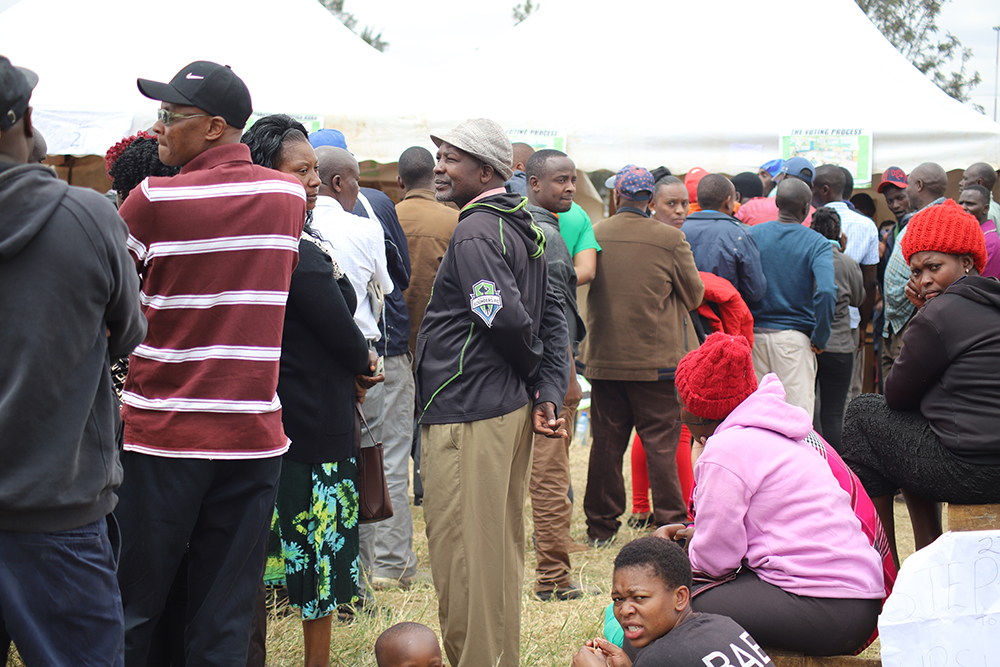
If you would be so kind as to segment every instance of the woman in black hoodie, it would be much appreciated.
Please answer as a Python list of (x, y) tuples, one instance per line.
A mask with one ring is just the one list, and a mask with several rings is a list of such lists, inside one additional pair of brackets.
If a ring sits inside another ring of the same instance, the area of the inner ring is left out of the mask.
[(985, 242), (977, 221), (951, 200), (919, 212), (910, 222), (901, 241), (903, 254), (911, 267), (911, 277), (905, 291), (918, 310), (904, 334), (902, 351), (885, 383), (885, 396), (861, 395), (848, 406), (843, 434), (844, 458), (859, 476), (875, 505), (896, 558), (892, 503), (895, 492), (901, 488), (908, 506), (917, 550), (933, 542), (942, 533), (940, 501), (971, 504), (1000, 502), (1000, 385), (1000, 281), (979, 276), (986, 262)]

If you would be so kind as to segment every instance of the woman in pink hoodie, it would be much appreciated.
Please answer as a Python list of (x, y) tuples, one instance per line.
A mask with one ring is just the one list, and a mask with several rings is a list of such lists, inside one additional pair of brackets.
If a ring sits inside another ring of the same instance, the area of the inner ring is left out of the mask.
[(818, 655), (850, 654), (863, 647), (875, 628), (884, 595), (883, 560), (863, 530), (850, 498), (832, 474), (830, 466), (814, 447), (811, 415), (785, 402), (784, 389), (775, 375), (767, 374), (757, 386), (748, 342), (742, 337), (716, 333), (682, 360), (676, 370), (676, 386), (681, 405), (681, 419), (691, 431), (696, 489), (694, 495), (695, 523), (687, 527), (676, 525), (661, 528), (662, 534), (677, 540), (688, 539), (689, 556), (696, 575), (694, 610), (731, 616), (764, 646)]

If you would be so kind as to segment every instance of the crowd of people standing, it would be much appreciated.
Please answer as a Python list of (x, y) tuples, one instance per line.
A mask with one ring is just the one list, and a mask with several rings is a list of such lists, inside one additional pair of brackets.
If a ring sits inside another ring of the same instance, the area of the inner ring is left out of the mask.
[[(106, 156), (118, 208), (94, 192), (68, 186), (32, 157), (39, 139), (28, 104), (38, 76), (0, 56), (0, 294), (7, 356), (0, 366), (0, 423), (10, 442), (0, 452), (0, 649), (12, 639), (26, 664), (263, 665), (267, 592), (280, 587), (301, 615), (306, 666), (330, 664), (332, 624), (372, 607), (378, 588), (411, 586), (417, 577), (409, 492), (423, 509), (444, 652), (453, 667), (518, 666), (525, 551), (524, 505), (531, 498), (537, 598), (561, 602), (594, 593), (571, 578), (571, 551), (612, 546), (628, 509), (622, 464), (629, 445), (646, 478), (653, 506), (632, 509), (636, 525), (660, 527), (654, 540), (683, 542), (687, 557), (646, 542), (615, 567), (614, 613), (628, 642), (590, 642), (573, 663), (651, 664), (662, 649), (644, 651), (681, 623), (744, 632), (764, 645), (822, 655), (856, 652), (868, 643), (898, 567), (891, 503), (899, 490), (908, 504), (918, 549), (941, 535), (940, 502), (998, 502), (1000, 385), (989, 373), (1000, 355), (1000, 245), (994, 168), (979, 162), (966, 169), (957, 202), (945, 199), (947, 173), (935, 163), (886, 170), (877, 189), (895, 218), (883, 234), (847, 170), (794, 156), (730, 178), (695, 168), (684, 177), (627, 164), (610, 179), (612, 216), (593, 224), (575, 201), (577, 167), (566, 153), (511, 143), (497, 122), (475, 118), (431, 139), (438, 153), (411, 146), (398, 159), (399, 202), (360, 184), (361, 170), (343, 134), (330, 128), (311, 133), (288, 115), (267, 116), (251, 125), (251, 92), (230, 68), (202, 60), (186, 65), (169, 83), (138, 79), (139, 92), (161, 104), (153, 129), (117, 143)], [(571, 540), (570, 435), (582, 393), (578, 372), (590, 383), (592, 444), (583, 498), (587, 545)], [(655, 636), (641, 629), (634, 592), (618, 591), (618, 574), (639, 568), (673, 592), (677, 622)], [(386, 485), (395, 510), (388, 522), (361, 523), (357, 459), (365, 441), (384, 443)], [(868, 324), (879, 343), (882, 394), (861, 394)], [(714, 613), (738, 625), (708, 622)]]

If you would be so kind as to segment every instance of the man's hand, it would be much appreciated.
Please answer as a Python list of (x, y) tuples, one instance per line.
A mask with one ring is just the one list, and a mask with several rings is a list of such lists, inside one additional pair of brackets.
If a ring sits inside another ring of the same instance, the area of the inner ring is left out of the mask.
[(583, 395), (581, 386), (574, 370), (571, 374), (568, 388), (565, 400), (565, 405), (570, 406), (575, 406), (579, 404)]
[[(377, 375), (360, 375), (356, 376), (356, 391), (362, 392), (359, 396), (359, 402), (363, 402), (364, 396), (364, 392), (385, 380), (384, 372)], [(369, 350), (369, 367), (372, 372), (375, 371), (379, 356), (375, 351)]]
[(367, 390), (366, 388), (360, 385), (358, 378), (363, 376), (357, 376), (356, 378), (355, 387), (356, 399), (358, 403), (363, 405), (365, 398)]
[(825, 349), (819, 348), (814, 344), (812, 343), (811, 342), (810, 347), (814, 354), (819, 355), (823, 353)]
[(555, 410), (555, 405), (551, 402), (546, 402), (536, 405), (532, 413), (532, 427), (534, 432), (552, 438), (564, 438), (568, 437), (568, 433), (565, 428), (561, 428), (565, 423), (565, 419), (556, 417)]

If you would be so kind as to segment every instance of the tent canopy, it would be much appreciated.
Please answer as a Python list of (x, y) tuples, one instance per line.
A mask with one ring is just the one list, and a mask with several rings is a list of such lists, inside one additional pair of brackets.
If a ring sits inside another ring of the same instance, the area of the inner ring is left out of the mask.
[[(766, 6), (741, 0), (695, 3), (672, 0), (622, 0), (612, 5), (596, 0), (549, 0), (524, 23), (497, 34), (474, 52), (421, 69), (373, 50), (313, 0), (173, 0), (167, 9), (151, 0), (21, 0), (2, 13), (0, 40), (5, 56), (41, 75), (33, 100), (37, 122), (54, 153), (101, 154), (125, 134), (151, 126), (157, 104), (141, 96), (134, 83), (137, 76), (166, 82), (185, 63), (203, 58), (230, 65), (248, 83), (256, 111), (317, 114), (344, 133), (358, 158), (391, 163), (411, 144), (433, 149), (428, 134), (447, 131), (467, 117), (490, 117), (506, 128), (554, 131), (566, 138), (565, 148), (582, 170), (617, 169), (628, 162), (683, 171), (695, 166), (728, 173), (752, 169), (779, 154), (779, 135), (793, 129), (824, 128), (864, 129), (873, 132), (873, 172), (895, 164), (909, 171), (922, 161), (936, 161), (949, 171), (980, 160), (1000, 164), (1000, 125), (947, 96), (890, 45), (852, 0), (771, 0)], [(225, 28), (203, 17), (230, 17)], [(45, 25), (45, 40), (33, 27)]]
[(452, 110), (450, 121), (478, 114), (496, 119), (505, 127), (553, 129), (567, 136), (568, 151), (584, 170), (617, 169), (630, 162), (651, 167), (661, 164), (685, 171), (698, 165), (712, 171), (735, 173), (779, 156), (779, 135), (793, 129), (824, 128), (867, 129), (873, 133), (875, 173), (895, 164), (909, 171), (923, 161), (936, 161), (949, 171), (979, 160), (1000, 164), (1000, 125), (949, 97), (914, 67), (882, 35), (853, 0), (770, 0), (765, 4), (736, 0), (716, 0), (704, 3), (669, 0), (621, 0), (612, 4), (597, 0), (549, 0), (525, 21), (482, 47), (466, 63), (465, 73), (488, 71), (518, 53), (518, 68), (502, 67), (504, 72), (522, 72), (522, 85), (498, 81), (479, 106), (474, 96), (464, 96)]

